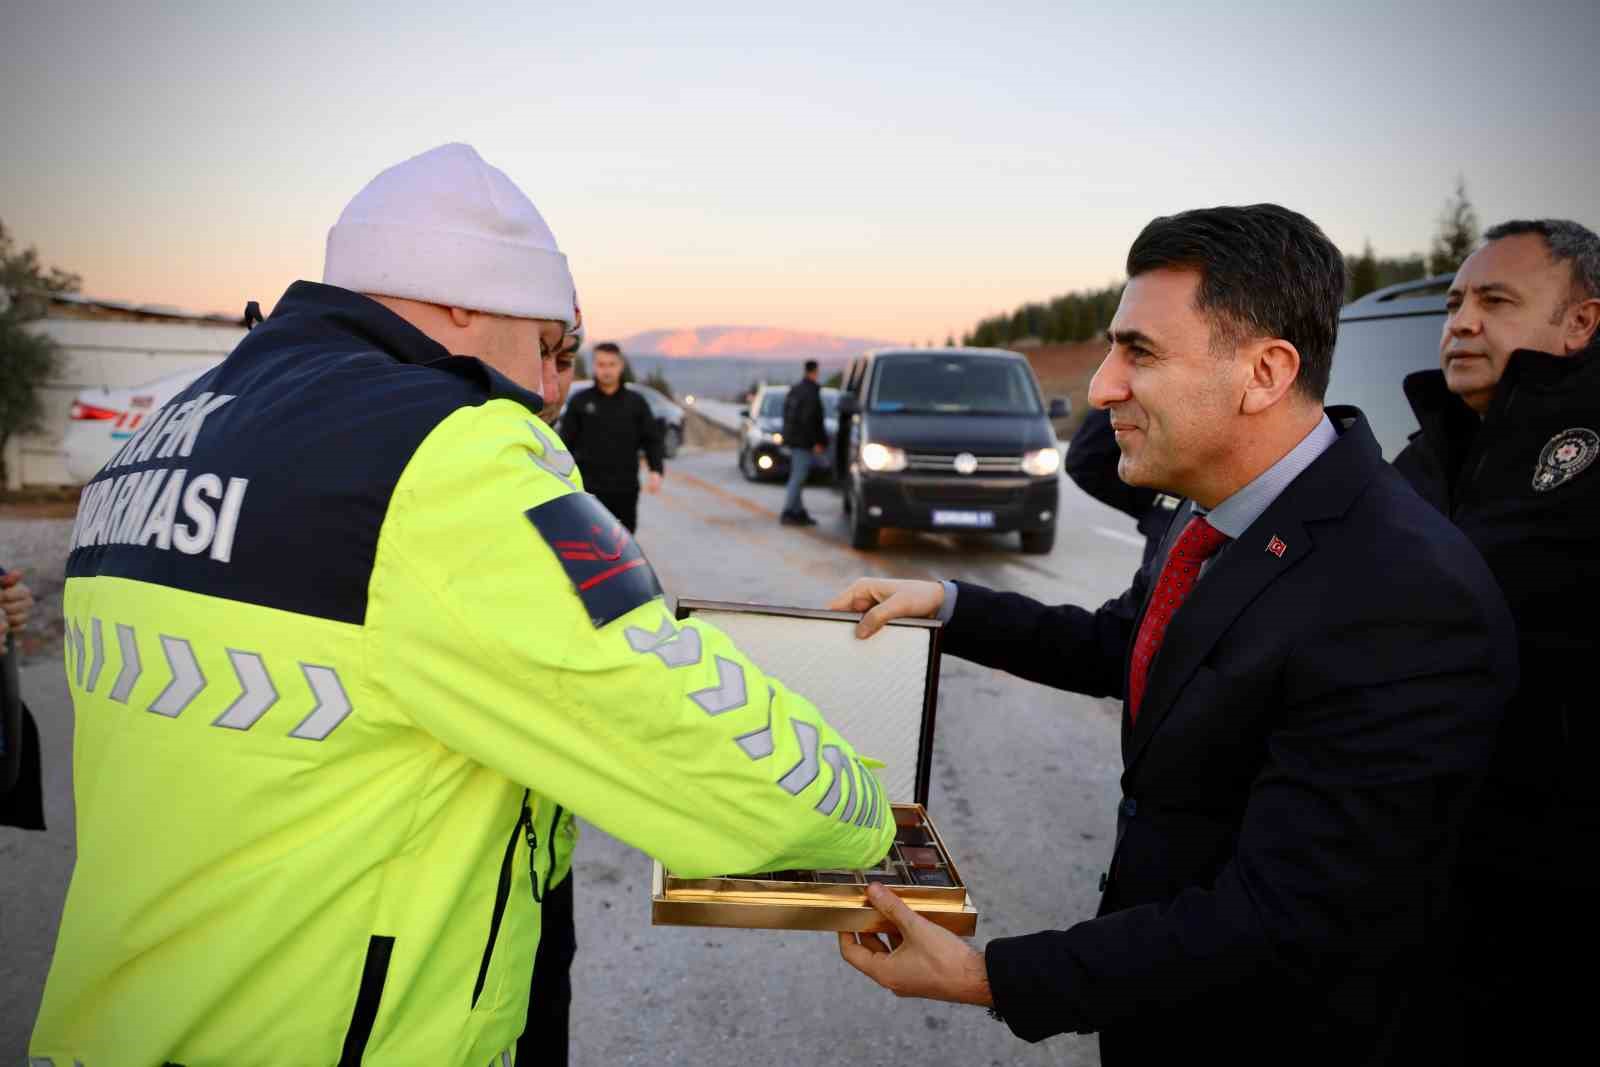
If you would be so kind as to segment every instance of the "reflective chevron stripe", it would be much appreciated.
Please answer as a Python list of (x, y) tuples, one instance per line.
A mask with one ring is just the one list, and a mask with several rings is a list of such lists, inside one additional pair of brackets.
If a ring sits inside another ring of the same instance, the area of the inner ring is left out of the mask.
[(654, 633), (635, 627), (627, 627), (624, 635), (634, 652), (657, 655), (667, 667), (676, 669), (698, 663), (703, 655), (699, 631), (690, 627), (678, 632), (670, 620), (664, 619), (660, 628)]
[(838, 805), (843, 789), (843, 768), (846, 761), (839, 746), (829, 745), (822, 748), (821, 757), (833, 771), (833, 780), (827, 793), (814, 809), (824, 815), (831, 815)]
[(855, 781), (852, 770), (853, 762), (845, 758), (842, 762), (843, 775), (847, 792), (844, 805), (838, 815), (839, 821), (847, 823), (851, 822), (856, 810), (859, 790)]
[(71, 630), (75, 655), (75, 672), (78, 686), (82, 689), (85, 679), (85, 636), (80, 623), (73, 621), (71, 625)]
[(91, 618), (91, 636), (93, 655), (85, 687), (87, 691), (93, 692), (97, 686), (105, 662), (102, 621), (98, 618)]
[(577, 486), (570, 478), (576, 466), (575, 459), (570, 452), (558, 448), (556, 442), (532, 421), (524, 421), (530, 430), (540, 440), (544, 447), (544, 456), (530, 451), (529, 456), (534, 464), (557, 478), (576, 492)]
[(797, 795), (814, 782), (820, 773), (820, 762), (818, 752), (820, 732), (813, 724), (797, 719), (791, 723), (802, 753), (800, 761), (778, 781), (778, 785), (793, 795)]
[(295, 738), (322, 741), (350, 715), (352, 707), (336, 672), (333, 668), (300, 663), (301, 669), (318, 701), (311, 713), (288, 735)]
[(134, 628), (118, 623), (116, 627), (121, 654), (121, 666), (111, 694), (111, 699), (124, 704), (128, 702), (132, 690), (142, 673), (142, 667)]
[(183, 639), (162, 635), (160, 639), (172, 676), (171, 681), (148, 709), (152, 712), (169, 717), (177, 717), (206, 686), (206, 680), (195, 658), (189, 642)]
[(759, 760), (772, 755), (774, 748), (774, 740), (772, 732), (772, 707), (775, 700), (775, 690), (769, 684), (768, 689), (767, 722), (765, 726), (759, 730), (738, 736), (734, 740), (751, 760)]
[(693, 692), (689, 696), (707, 715), (716, 716), (743, 706), (747, 703), (746, 681), (742, 667), (735, 662), (717, 655), (715, 659), (719, 681), (717, 686)]
[(214, 721), (213, 725), (240, 730), (248, 730), (277, 702), (278, 695), (261, 657), (255, 653), (229, 649), (228, 654), (234, 671), (240, 683), (241, 692), (231, 705)]

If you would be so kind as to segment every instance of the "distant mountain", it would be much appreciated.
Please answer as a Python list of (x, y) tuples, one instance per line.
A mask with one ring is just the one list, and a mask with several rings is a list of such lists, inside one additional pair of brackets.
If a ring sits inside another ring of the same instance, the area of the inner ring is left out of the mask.
[(733, 358), (759, 360), (792, 361), (813, 358), (823, 362), (842, 362), (866, 349), (888, 345), (893, 342), (756, 326), (706, 326), (686, 329), (645, 331), (623, 339), (619, 342), (626, 354), (653, 354), (672, 358)]

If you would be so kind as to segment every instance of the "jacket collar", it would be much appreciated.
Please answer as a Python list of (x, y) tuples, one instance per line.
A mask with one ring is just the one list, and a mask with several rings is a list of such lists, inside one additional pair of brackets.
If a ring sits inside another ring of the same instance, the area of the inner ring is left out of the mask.
[[(1129, 730), (1124, 715), (1124, 763), (1129, 773), (1201, 663), (1236, 619), (1268, 586), (1316, 550), (1309, 524), (1342, 516), (1384, 465), (1381, 450), (1363, 414), (1353, 407), (1330, 407), (1326, 410), (1340, 437), (1300, 474), (1224, 553), (1215, 560), (1170, 624), (1150, 673), (1138, 720)], [(1173, 521), (1168, 541), (1173, 540), (1194, 512), (1190, 502)]]
[[(1403, 380), (1404, 392), (1418, 422), (1421, 436), (1440, 461), (1443, 470), (1452, 474), (1464, 461), (1472, 439), (1481, 424), (1476, 413), (1448, 389), (1443, 371), (1437, 369), (1412, 373)], [(1490, 422), (1516, 389), (1525, 388), (1541, 393), (1559, 393), (1575, 387), (1579, 382), (1600, 372), (1600, 332), (1586, 349), (1567, 357), (1530, 349), (1514, 350), (1496, 387), (1493, 400), (1485, 420)]]
[(293, 331), (304, 330), (323, 336), (331, 329), (403, 363), (427, 366), (477, 381), (489, 396), (512, 398), (537, 414), (544, 405), (539, 394), (526, 390), (476, 358), (456, 355), (380, 303), (364, 295), (346, 289), (302, 280), (291, 284), (261, 327)]
[(362, 294), (341, 288), (302, 280), (294, 282), (286, 291), (267, 319), (268, 323), (289, 325), (292, 320), (315, 319), (325, 328), (331, 325), (352, 336), (357, 337), (401, 362), (424, 364), (451, 357), (448, 350), (383, 305)]

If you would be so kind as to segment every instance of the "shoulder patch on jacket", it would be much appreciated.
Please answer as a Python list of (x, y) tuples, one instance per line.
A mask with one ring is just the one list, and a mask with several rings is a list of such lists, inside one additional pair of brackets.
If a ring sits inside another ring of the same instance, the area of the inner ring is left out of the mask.
[(525, 512), (528, 518), (556, 554), (597, 629), (663, 594), (656, 576), (634, 539), (616, 518), (590, 493), (575, 492), (558, 497)]

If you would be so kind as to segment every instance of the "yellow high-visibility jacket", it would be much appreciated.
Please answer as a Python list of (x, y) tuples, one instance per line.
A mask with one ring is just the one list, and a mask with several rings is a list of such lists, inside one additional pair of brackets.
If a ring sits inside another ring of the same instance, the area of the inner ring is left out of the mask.
[(816, 708), (751, 662), (711, 625), (673, 621), (640, 549), (582, 486), (569, 452), (535, 416), (541, 401), (473, 360), (454, 356), (373, 301), (339, 289), (300, 282), (230, 356), (150, 420), (84, 491), (66, 581), (67, 668), (75, 710), (76, 864), (30, 1055), (57, 1065), (490, 1064), (523, 1030), (543, 893), (565, 873), (573, 812), (688, 875), (789, 868), (871, 866), (886, 852), (895, 830), (880, 785)]

